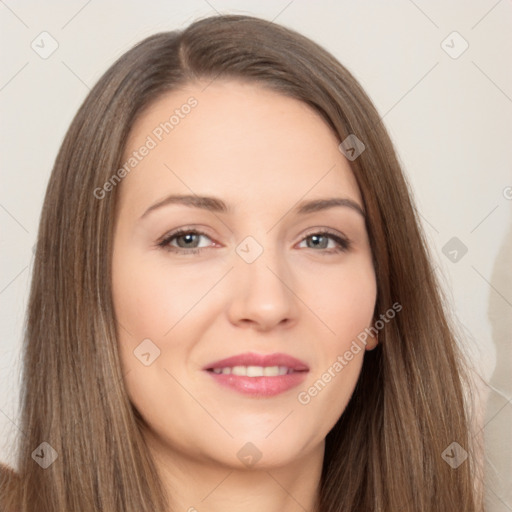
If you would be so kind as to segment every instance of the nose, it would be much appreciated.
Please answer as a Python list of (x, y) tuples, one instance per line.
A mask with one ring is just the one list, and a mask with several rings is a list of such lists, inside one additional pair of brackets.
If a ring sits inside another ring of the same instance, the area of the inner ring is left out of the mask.
[(246, 328), (251, 327), (258, 331), (267, 331), (281, 325), (289, 327), (295, 323), (298, 317), (298, 299), (294, 291), (293, 277), (282, 256), (265, 249), (259, 257), (251, 263), (245, 261), (237, 255), (237, 260), (232, 273), (232, 277), (234, 284), (230, 302), (228, 306), (228, 315), (231, 322), (236, 326)]

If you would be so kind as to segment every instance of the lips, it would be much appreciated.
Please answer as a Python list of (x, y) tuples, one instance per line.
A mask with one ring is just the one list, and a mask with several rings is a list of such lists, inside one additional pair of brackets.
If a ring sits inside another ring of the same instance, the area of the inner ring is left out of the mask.
[(240, 393), (257, 397), (270, 397), (284, 392), (298, 385), (305, 379), (309, 369), (308, 365), (302, 361), (286, 354), (277, 353), (265, 355), (253, 353), (246, 353), (210, 363), (203, 368), (216, 382)]
[(308, 371), (309, 369), (306, 363), (286, 354), (277, 353), (265, 355), (253, 353), (245, 353), (217, 361), (207, 365), (202, 369), (207, 370), (211, 370), (220, 369), (228, 367), (232, 368), (239, 366), (247, 367), (251, 366), (260, 367), (285, 367), (293, 371)]

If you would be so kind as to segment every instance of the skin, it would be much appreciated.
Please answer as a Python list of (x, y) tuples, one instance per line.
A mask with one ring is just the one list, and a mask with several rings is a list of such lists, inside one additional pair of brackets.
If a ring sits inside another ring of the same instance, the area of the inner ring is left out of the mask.
[[(216, 80), (210, 85), (195, 82), (156, 101), (135, 123), (124, 153), (126, 157), (143, 144), (156, 127), (193, 95), (199, 103), (121, 182), (114, 238), (113, 267), (113, 298), (118, 328), (118, 341), (127, 393), (145, 421), (143, 434), (177, 510), (290, 512), (316, 509), (325, 437), (344, 411), (359, 376), (365, 352), (364, 348), (304, 406), (296, 396), (314, 384), (372, 321), (377, 291), (370, 246), (363, 216), (354, 209), (340, 206), (300, 216), (292, 212), (298, 201), (335, 197), (350, 198), (363, 209), (361, 194), (346, 158), (337, 148), (340, 142), (320, 116), (306, 104), (253, 84)], [(251, 397), (218, 385), (202, 368), (210, 362), (246, 352), (289, 354), (307, 363), (310, 369), (304, 384), (271, 398)], [(171, 194), (191, 194), (219, 197), (233, 209), (231, 213), (213, 212), (178, 204), (156, 208), (140, 219), (146, 210)], [(157, 246), (160, 239), (180, 227), (202, 230), (208, 235), (175, 239), (169, 243), (183, 254)], [(264, 252), (250, 265), (235, 250), (248, 235), (255, 239)], [(151, 339), (161, 354), (147, 367), (133, 353), (143, 339)], [(325, 227), (352, 241), (348, 251), (331, 252), (337, 245), (332, 238), (311, 239)], [(256, 464), (248, 465), (236, 455), (250, 441), (262, 457)], [(366, 350), (374, 349), (378, 340), (369, 338)], [(195, 245), (204, 248), (200, 253), (191, 253)]]

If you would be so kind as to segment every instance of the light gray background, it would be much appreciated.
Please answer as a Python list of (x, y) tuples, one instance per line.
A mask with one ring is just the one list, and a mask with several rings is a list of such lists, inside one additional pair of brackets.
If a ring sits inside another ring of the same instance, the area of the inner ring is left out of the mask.
[[(275, 2), (204, 0), (189, 1), (59, 1), (47, 2), (0, 0), (0, 23), (2, 64), (0, 71), (1, 149), (0, 229), (1, 233), (0, 316), (0, 459), (12, 464), (10, 449), (16, 434), (21, 339), (32, 265), (33, 253), (42, 202), (52, 165), (67, 127), (86, 94), (111, 63), (134, 44), (154, 32), (183, 28), (195, 19), (220, 12), (257, 15), (295, 29), (324, 46), (349, 68), (370, 95), (390, 132), (410, 182), (450, 305), (466, 335), (465, 346), (487, 382), (481, 387), (487, 451), (487, 502), (490, 512), (512, 511), (512, 428), (512, 351), (510, 346), (512, 327), (512, 230), (511, 226), (512, 186), (512, 136), (512, 4), (510, 0), (470, 1), (326, 1), (284, 0)], [(469, 251), (454, 263), (442, 251), (450, 238), (457, 237)], [(45, 60), (30, 47), (32, 42), (49, 49), (48, 39), (40, 41), (45, 30), (58, 42), (58, 49)], [(466, 40), (469, 48), (455, 59)]]

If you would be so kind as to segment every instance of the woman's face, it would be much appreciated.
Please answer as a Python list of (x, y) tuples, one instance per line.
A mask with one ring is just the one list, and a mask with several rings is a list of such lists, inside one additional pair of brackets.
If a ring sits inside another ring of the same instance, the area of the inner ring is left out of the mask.
[[(323, 440), (345, 409), (360, 373), (366, 347), (352, 343), (371, 324), (376, 298), (376, 284), (360, 192), (345, 156), (338, 149), (339, 142), (324, 121), (308, 105), (252, 84), (215, 80), (211, 85), (195, 84), (157, 100), (135, 123), (125, 153), (127, 174), (120, 185), (113, 255), (113, 296), (125, 382), (131, 401), (145, 421), (147, 439), (163, 454), (234, 467), (256, 464), (269, 467), (288, 464), (313, 451), (323, 451)], [(319, 200), (344, 199), (337, 206), (321, 207)], [(366, 349), (374, 348), (376, 340), (368, 338)]]

